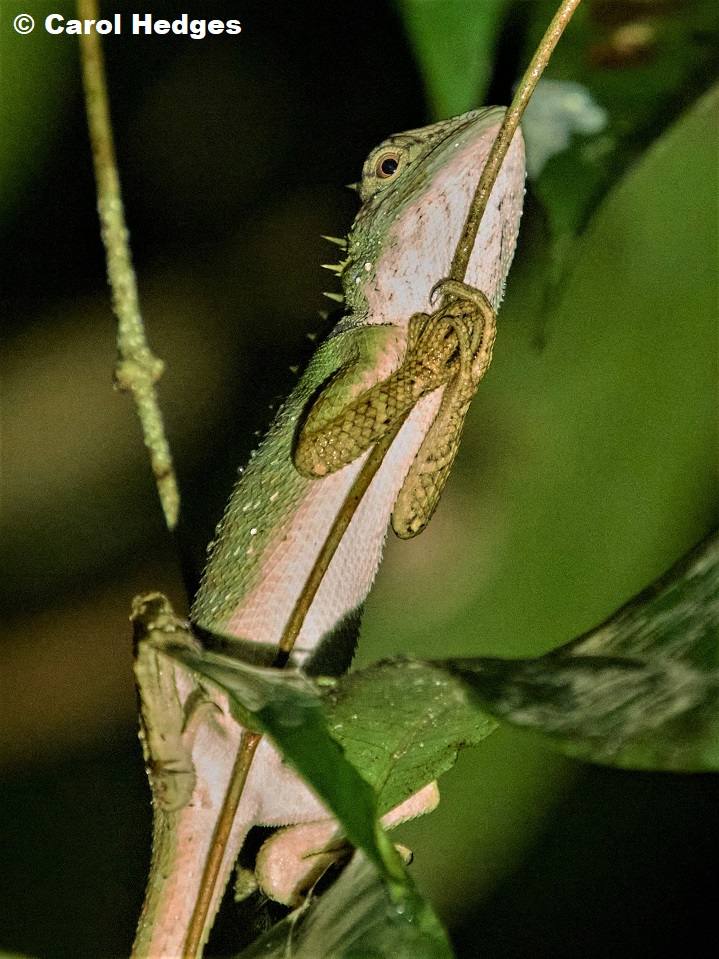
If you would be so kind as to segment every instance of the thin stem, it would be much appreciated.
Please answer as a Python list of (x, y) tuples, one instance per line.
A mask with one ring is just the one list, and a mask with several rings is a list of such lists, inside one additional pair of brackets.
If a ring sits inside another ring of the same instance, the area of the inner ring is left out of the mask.
[[(285, 667), (313, 600), (335, 553), (368, 488), (379, 469), (387, 452), (406, 419), (406, 414), (389, 433), (375, 444), (352, 485), (316, 559), (283, 633), (273, 667), (281, 669)], [(220, 872), (226, 848), (253, 758), (262, 736), (245, 730), (242, 735), (238, 756), (232, 771), (222, 808), (216, 826), (209, 855), (203, 873), (198, 898), (195, 904), (182, 959), (195, 959), (210, 908), (212, 897)]]
[[(491, 190), (521, 116), (554, 47), (580, 0), (566, 0), (550, 26), (524, 77), (493, 146), (479, 182), (452, 264), (451, 277), (460, 281), (464, 280), (469, 259)], [(406, 417), (373, 448), (350, 490), (332, 526), (294, 607), (282, 635), (274, 664), (275, 668), (283, 668), (287, 663), (308, 612), (334, 555), (360, 503)], [(212, 848), (203, 876), (200, 894), (195, 905), (190, 930), (182, 959), (195, 959), (200, 943), (230, 832), (254, 754), (261, 736), (245, 732), (213, 839)]]
[(281, 669), (287, 662), (311, 605), (332, 559), (347, 529), (369, 486), (380, 467), (388, 450), (409, 414), (405, 414), (395, 426), (380, 440), (375, 444), (357, 476), (336, 518), (318, 555), (283, 632), (275, 661), (273, 665)]
[[(371, 482), (381, 465), (388, 450), (406, 419), (406, 414), (389, 433), (375, 444), (346, 497), (344, 503), (329, 532), (310, 573), (283, 633), (273, 667), (284, 668), (318, 589), (347, 528)], [(262, 735), (245, 730), (242, 735), (240, 746), (216, 826), (190, 923), (182, 959), (196, 959), (233, 824), (238, 809), (253, 757)]]
[(461, 236), (456, 247), (449, 275), (453, 280), (464, 281), (468, 265), (485, 210), (496, 179), (524, 111), (557, 43), (581, 0), (564, 0), (551, 22), (530, 63), (524, 74), (493, 145), (477, 186)]
[[(156, 384), (163, 371), (164, 363), (152, 354), (147, 342), (139, 307), (135, 274), (133, 270), (116, 163), (107, 92), (103, 57), (99, 36), (92, 31), (79, 37), (86, 105), (94, 163), (102, 237), (106, 252), (108, 278), (112, 293), (113, 308), (118, 320), (117, 346), (118, 350), (115, 378), (117, 387), (132, 394), (138, 413), (167, 526), (171, 531), (176, 527), (179, 512), (179, 494), (170, 451), (157, 398)], [(96, 0), (76, 0), (80, 19), (99, 19)]]
[(262, 738), (261, 734), (243, 730), (237, 757), (230, 778), (227, 791), (219, 817), (216, 824), (208, 857), (205, 864), (197, 898), (194, 907), (181, 959), (196, 959), (202, 943), (202, 938), (210, 908), (212, 898), (221, 869), (231, 832), (254, 755)]

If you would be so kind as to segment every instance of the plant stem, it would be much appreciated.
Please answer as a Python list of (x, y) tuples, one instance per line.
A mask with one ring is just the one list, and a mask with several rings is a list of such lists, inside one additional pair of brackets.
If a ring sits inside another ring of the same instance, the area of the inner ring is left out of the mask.
[[(369, 486), (380, 467), (388, 450), (405, 421), (406, 416), (373, 447), (348, 493), (343, 505), (328, 534), (287, 623), (273, 664), (273, 668), (284, 668), (287, 664), (293, 647), (314, 598), (330, 563), (347, 529)], [(195, 904), (181, 959), (196, 959), (231, 831), (254, 755), (262, 736), (245, 730), (242, 735), (237, 758), (231, 774), (203, 873), (198, 897)]]
[[(523, 112), (557, 42), (580, 0), (566, 0), (555, 16), (524, 76), (491, 150), (479, 182), (454, 256), (450, 275), (454, 279), (463, 280), (489, 196)], [(396, 427), (374, 446), (348, 494), (341, 510), (332, 526), (285, 627), (273, 666), (282, 669), (288, 661), (307, 614), (332, 559), (361, 501), (406, 417)], [(230, 780), (203, 877), (182, 959), (195, 959), (224, 855), (226, 845), (254, 754), (261, 737), (257, 734), (245, 732)]]
[[(100, 38), (94, 31), (80, 36), (80, 46), (86, 105), (94, 163), (102, 239), (105, 247), (108, 277), (112, 293), (113, 308), (118, 320), (117, 348), (118, 356), (115, 371), (116, 386), (131, 393), (135, 402), (167, 526), (172, 532), (177, 524), (179, 512), (179, 494), (170, 451), (157, 398), (156, 384), (165, 368), (163, 362), (153, 355), (148, 345), (139, 308), (136, 280), (132, 264), (116, 162)], [(98, 20), (97, 0), (76, 0), (80, 19)]]
[(231, 774), (222, 808), (216, 824), (208, 857), (205, 864), (197, 898), (194, 907), (183, 952), (182, 959), (196, 959), (202, 943), (202, 938), (213, 895), (215, 889), (229, 839), (254, 754), (262, 738), (261, 734), (243, 730), (237, 757)]
[(463, 282), (484, 213), (495, 182), (523, 113), (560, 37), (581, 0), (564, 0), (551, 22), (524, 74), (492, 147), (475, 192), (462, 233), (456, 247), (449, 276), (453, 279)]
[(287, 662), (313, 600), (335, 553), (346, 531), (370, 484), (380, 467), (388, 450), (406, 419), (406, 414), (387, 434), (374, 445), (346, 497), (342, 507), (337, 516), (320, 551), (282, 634), (277, 655), (273, 664), (277, 668), (283, 667)]

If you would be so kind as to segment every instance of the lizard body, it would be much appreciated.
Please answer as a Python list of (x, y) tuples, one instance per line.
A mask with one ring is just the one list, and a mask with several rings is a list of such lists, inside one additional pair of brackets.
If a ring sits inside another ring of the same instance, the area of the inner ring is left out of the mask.
[[(523, 196), (524, 160), (521, 136), (516, 136), (495, 185), (465, 277), (485, 306), (467, 307), (472, 295), (456, 290), (444, 310), (428, 316), (434, 284), (446, 275), (476, 184), (504, 112), (494, 107), (389, 138), (367, 157), (359, 190), (363, 204), (348, 238), (348, 255), (341, 268), (346, 311), (287, 400), (235, 488), (218, 531), (192, 612), (192, 621), (203, 630), (222, 636), (227, 650), (243, 657), (253, 650), (269, 664), (314, 563), (374, 441), (406, 417), (343, 536), (305, 618), (292, 655), (292, 663), (316, 671), (324, 650), (339, 638), (338, 670), (348, 667), (355, 645), (344, 628), (357, 619), (379, 564), (390, 516), (399, 535), (414, 536), (429, 520), (455, 454), (464, 413), (491, 356), (494, 311), (498, 308), (516, 242)], [(161, 687), (175, 689), (173, 722), (162, 719), (159, 736), (154, 718), (143, 711), (146, 750), (155, 804), (153, 866), (132, 959), (181, 959), (189, 911), (196, 898), (216, 821), (243, 733), (221, 692), (202, 688), (181, 666), (163, 656), (160, 643), (144, 660), (137, 677), (143, 702)], [(206, 936), (244, 838), (252, 826), (311, 822), (328, 817), (321, 804), (263, 739), (252, 764), (210, 907)], [(166, 740), (180, 751), (173, 766), (163, 751), (165, 779), (153, 772), (153, 744)], [(181, 774), (182, 788), (166, 786), (173, 767)], [(206, 708), (200, 722), (194, 715), (202, 702)]]

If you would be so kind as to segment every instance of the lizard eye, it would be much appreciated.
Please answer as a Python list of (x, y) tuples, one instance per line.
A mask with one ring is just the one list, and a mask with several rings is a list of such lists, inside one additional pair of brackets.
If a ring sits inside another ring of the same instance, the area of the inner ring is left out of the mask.
[(375, 167), (375, 173), (378, 178), (383, 179), (387, 179), (395, 175), (399, 167), (400, 157), (397, 152), (388, 152), (382, 154), (377, 160)]

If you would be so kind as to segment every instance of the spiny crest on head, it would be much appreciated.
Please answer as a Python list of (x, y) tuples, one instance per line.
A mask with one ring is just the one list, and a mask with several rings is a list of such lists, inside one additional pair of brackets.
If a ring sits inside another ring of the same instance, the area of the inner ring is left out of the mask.
[[(349, 262), (349, 257), (335, 264), (321, 264), (322, 267), (332, 272), (340, 278), (344, 272)], [(322, 238), (346, 251), (347, 249), (347, 240), (341, 238), (322, 235)], [(342, 294), (326, 292), (322, 294), (340, 304), (344, 303), (344, 298)]]
[(346, 238), (341, 238), (324, 235), (320, 237), (333, 244), (338, 246), (346, 251), (348, 243)]

